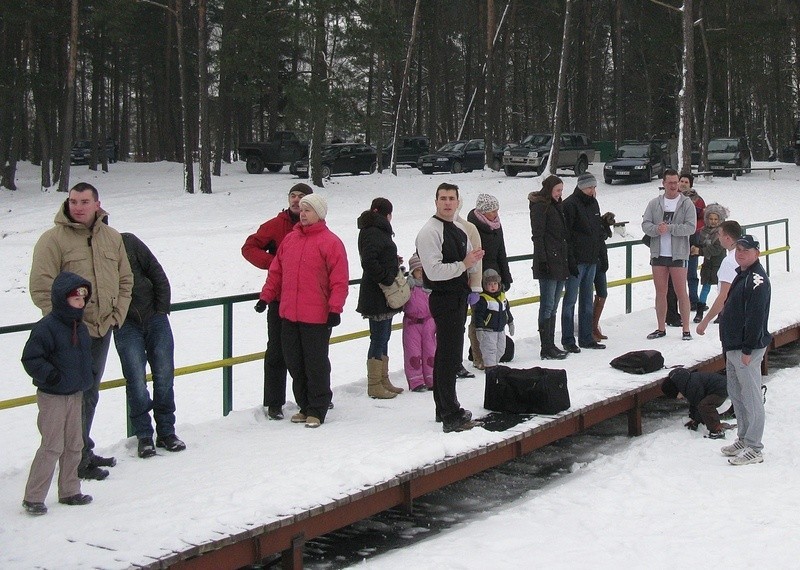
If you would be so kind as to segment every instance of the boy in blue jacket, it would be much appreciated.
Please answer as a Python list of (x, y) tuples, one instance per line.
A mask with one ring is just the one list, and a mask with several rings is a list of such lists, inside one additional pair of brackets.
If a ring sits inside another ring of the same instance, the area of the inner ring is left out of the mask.
[(31, 466), (22, 504), (28, 514), (43, 515), (48, 511), (44, 503), (58, 462), (59, 466), (58, 490), (60, 503), (70, 505), (84, 505), (92, 502), (92, 496), (81, 494), (78, 470), (83, 447), (82, 428), (82, 414), (83, 392), (93, 385), (91, 340), (87, 326), (82, 322), (84, 307), (91, 294), (90, 282), (75, 274), (64, 271), (55, 278), (51, 291), (52, 311), (36, 323), (24, 348), (21, 361), (25, 370), (33, 379), (33, 384), (37, 386), (38, 424), (42, 439)]
[(514, 326), (509, 303), (504, 294), (500, 275), (494, 269), (487, 269), (483, 274), (482, 282), (483, 292), (479, 295), (478, 300), (472, 307), (473, 319), (486, 373), (498, 364), (505, 352), (506, 344), (505, 327), (509, 326), (509, 334), (514, 335)]

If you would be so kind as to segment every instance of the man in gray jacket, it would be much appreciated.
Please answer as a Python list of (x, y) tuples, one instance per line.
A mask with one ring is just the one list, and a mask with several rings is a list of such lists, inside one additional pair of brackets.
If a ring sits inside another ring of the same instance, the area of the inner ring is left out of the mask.
[(692, 340), (689, 328), (690, 318), (690, 303), (687, 286), (687, 268), (690, 251), (689, 237), (695, 233), (696, 225), (696, 211), (691, 199), (681, 193), (679, 187), (679, 176), (676, 170), (666, 168), (663, 177), (664, 194), (653, 199), (649, 202), (643, 216), (642, 229), (649, 240), (651, 263), (656, 295), (655, 304), (658, 328), (648, 335), (647, 339), (656, 339), (666, 336), (666, 322), (668, 281), (671, 278), (678, 299), (684, 340)]

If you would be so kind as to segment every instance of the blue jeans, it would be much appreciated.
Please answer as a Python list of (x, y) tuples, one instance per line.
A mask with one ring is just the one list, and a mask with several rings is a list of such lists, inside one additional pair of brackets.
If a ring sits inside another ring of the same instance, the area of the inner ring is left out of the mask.
[(382, 356), (388, 356), (388, 345), (391, 333), (392, 319), (379, 320), (369, 319), (370, 341), (367, 357), (380, 360)]
[(594, 342), (592, 334), (593, 322), (593, 293), (594, 279), (597, 265), (581, 263), (578, 267), (578, 276), (570, 276), (566, 283), (561, 319), (562, 339), (562, 346), (575, 346), (574, 325), (574, 309), (577, 302), (579, 308), (578, 317), (579, 326), (578, 345), (583, 346)]
[[(152, 409), (156, 425), (157, 435), (162, 438), (175, 433), (175, 403), (173, 386), (174, 376), (174, 345), (173, 336), (167, 314), (157, 312), (143, 325), (128, 318), (121, 328), (114, 332), (115, 345), (120, 359), (123, 374), (126, 379), (126, 391), (130, 420), (137, 438), (152, 437), (154, 433), (149, 413)], [(149, 362), (153, 380), (153, 396), (152, 401), (146, 385), (146, 366)]]
[(541, 323), (551, 318), (556, 316), (558, 307), (564, 287), (565, 281), (561, 280), (547, 279), (539, 279), (540, 300), (538, 318), (539, 323), (541, 328)]

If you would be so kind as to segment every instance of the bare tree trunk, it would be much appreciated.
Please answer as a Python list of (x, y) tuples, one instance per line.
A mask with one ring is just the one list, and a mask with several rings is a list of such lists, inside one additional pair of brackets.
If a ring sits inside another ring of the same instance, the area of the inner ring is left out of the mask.
[(208, 73), (207, 52), (208, 48), (207, 41), (207, 20), (206, 16), (207, 0), (198, 0), (198, 53), (199, 91), (198, 95), (199, 109), (199, 135), (200, 189), (202, 193), (207, 194), (212, 193), (211, 181), (210, 130), (208, 106)]
[(622, 51), (623, 37), (623, 29), (622, 6), (623, 0), (615, 0), (614, 3), (612, 43), (614, 72), (613, 77), (614, 92), (613, 96), (614, 102), (614, 144), (616, 149), (622, 143), (623, 137), (622, 123), (623, 119), (623, 63), (624, 59)]
[(485, 109), (484, 132), (485, 154), (485, 164), (493, 169), (495, 165), (494, 162), (493, 146), (494, 139), (493, 135), (495, 100), (493, 96), (494, 83), (493, 78), (493, 69), (494, 41), (496, 22), (494, 0), (486, 0), (486, 70), (484, 76), (484, 93)]
[(416, 0), (412, 21), (411, 37), (410, 37), (404, 69), (402, 77), (402, 83), (397, 106), (392, 142), (391, 171), (393, 175), (397, 175), (396, 159), (398, 132), (400, 121), (400, 115), (407, 95), (408, 87), (408, 79), (414, 46), (416, 40), (420, 9), (421, 0)]
[(326, 29), (325, 23), (326, 12), (323, 0), (316, 0), (314, 10), (314, 48), (311, 73), (310, 88), (312, 102), (311, 111), (313, 118), (312, 137), (310, 149), (309, 164), (309, 172), (313, 185), (323, 187), (321, 168), (321, 149), (324, 140), (328, 111), (328, 83)]
[(567, 64), (569, 56), (570, 32), (572, 0), (565, 0), (564, 27), (560, 65), (559, 70), (556, 105), (553, 123), (553, 136), (551, 149), (547, 168), (550, 174), (555, 174), (557, 169), (561, 132), (562, 128), (564, 103), (566, 91), (567, 73)]
[(188, 106), (189, 102), (185, 51), (184, 38), (183, 15), (184, 11), (183, 0), (175, 0), (175, 8), (174, 12), (176, 24), (176, 31), (179, 67), (179, 72), (181, 96), (181, 112), (183, 147), (184, 177), (184, 188), (187, 193), (194, 193), (194, 180), (193, 163), (188, 116)]
[(694, 55), (693, 0), (684, 0), (683, 7), (683, 63), (682, 86), (679, 98), (679, 150), (678, 171), (680, 172), (688, 165), (690, 171), (691, 159), (692, 119), (692, 112), (694, 105)]
[(701, 0), (699, 11), (699, 27), (704, 51), (706, 67), (706, 93), (703, 116), (702, 133), (700, 144), (700, 160), (699, 169), (703, 171), (708, 171), (708, 144), (710, 139), (711, 121), (711, 115), (713, 99), (713, 69), (710, 50), (706, 30), (706, 25), (704, 14), (705, 0)]
[(66, 93), (65, 110), (61, 129), (62, 139), (62, 144), (60, 161), (61, 165), (60, 170), (61, 174), (58, 187), (58, 192), (68, 192), (69, 188), (70, 160), (70, 153), (72, 146), (72, 126), (74, 115), (75, 85), (78, 45), (78, 36), (79, 0), (72, 0), (71, 5), (69, 51), (66, 79)]

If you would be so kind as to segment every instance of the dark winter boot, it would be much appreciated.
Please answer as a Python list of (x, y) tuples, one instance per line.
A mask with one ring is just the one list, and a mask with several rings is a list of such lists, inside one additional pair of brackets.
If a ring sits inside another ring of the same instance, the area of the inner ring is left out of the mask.
[(552, 359), (561, 360), (566, 358), (567, 353), (557, 348), (554, 342), (554, 330), (555, 320), (551, 318), (551, 319), (540, 321), (539, 326), (541, 349), (540, 355), (541, 359)]
[(700, 323), (704, 316), (704, 312), (709, 308), (703, 303), (697, 303), (697, 311), (695, 316), (693, 320), (694, 323)]

